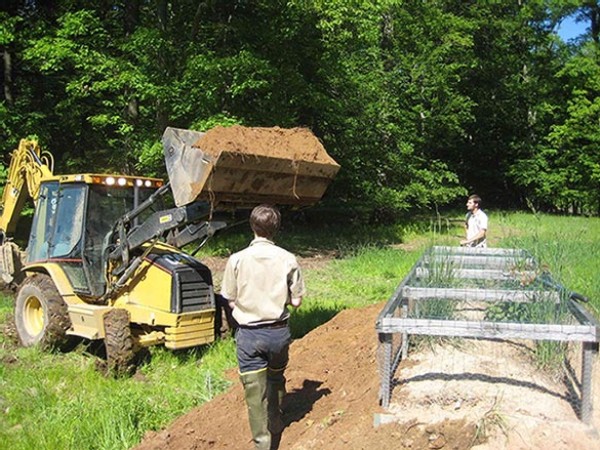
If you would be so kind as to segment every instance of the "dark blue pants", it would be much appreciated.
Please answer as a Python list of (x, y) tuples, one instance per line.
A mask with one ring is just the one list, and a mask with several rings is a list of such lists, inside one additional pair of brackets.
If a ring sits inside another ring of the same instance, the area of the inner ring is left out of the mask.
[(284, 326), (279, 328), (256, 328), (258, 329), (240, 327), (237, 331), (236, 336), (237, 357), (238, 361), (240, 374), (268, 369), (283, 372), (288, 364), (289, 356), (289, 347), (291, 340), (290, 330), (288, 326)]

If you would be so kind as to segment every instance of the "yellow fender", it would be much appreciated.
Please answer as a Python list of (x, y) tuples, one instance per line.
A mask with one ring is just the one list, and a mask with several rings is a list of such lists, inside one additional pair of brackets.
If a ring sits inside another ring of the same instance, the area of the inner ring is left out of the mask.
[(73, 304), (85, 303), (73, 289), (72, 285), (64, 271), (57, 263), (49, 262), (36, 262), (25, 266), (24, 270), (27, 275), (34, 273), (45, 273), (51, 277), (60, 295), (68, 305)]

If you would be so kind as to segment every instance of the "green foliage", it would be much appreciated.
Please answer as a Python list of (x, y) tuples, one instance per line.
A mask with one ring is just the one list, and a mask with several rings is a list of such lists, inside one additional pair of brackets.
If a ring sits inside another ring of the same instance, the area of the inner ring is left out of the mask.
[(192, 124), (191, 129), (202, 131), (207, 131), (215, 127), (219, 126), (228, 127), (226, 126), (238, 125), (240, 124), (239, 119), (227, 116), (219, 113), (213, 116), (197, 121)]
[[(118, 43), (113, 39), (107, 26), (93, 10), (82, 10), (65, 14), (58, 19), (58, 27), (40, 39), (35, 39), (23, 53), (23, 60), (35, 68), (47, 79), (57, 98), (52, 114), (62, 115), (62, 126), (68, 128), (81, 146), (69, 146), (61, 152), (64, 166), (69, 170), (89, 169), (89, 153), (94, 154), (97, 162), (108, 168), (127, 167), (134, 161), (130, 154), (134, 149), (130, 136), (137, 129), (127, 109), (133, 98), (142, 98), (138, 93), (147, 86), (146, 76), (136, 66), (118, 56)], [(92, 150), (86, 149), (87, 144)]]
[(490, 305), (485, 312), (485, 319), (490, 321), (520, 323), (536, 323), (559, 324), (564, 323), (569, 314), (567, 309), (564, 303), (557, 303), (552, 299), (538, 299), (532, 298), (530, 302), (523, 303), (505, 302), (501, 302)]
[(14, 42), (17, 36), (16, 28), (22, 20), (22, 18), (17, 16), (11, 16), (4, 12), (0, 12), (0, 46), (6, 47)]
[[(436, 159), (430, 141), (422, 122), (425, 108), (430, 116), (440, 121), (426, 131), (432, 130), (437, 135), (456, 135), (447, 128), (451, 121), (444, 123), (445, 114), (450, 112), (449, 102), (453, 102), (463, 112), (468, 101), (454, 97), (451, 92), (455, 83), (450, 72), (459, 70), (458, 64), (443, 72), (447, 65), (438, 60), (439, 65), (419, 61), (419, 57), (429, 55), (432, 48), (441, 49), (417, 31), (431, 30), (431, 16), (419, 17), (420, 10), (412, 14), (405, 14), (392, 2), (357, 2), (351, 8), (343, 2), (315, 4), (320, 18), (318, 25), (325, 39), (322, 63), (327, 69), (324, 73), (335, 94), (328, 107), (334, 119), (324, 140), (345, 169), (340, 175), (346, 196), (367, 201), (381, 209), (406, 210), (416, 206), (428, 206), (434, 203), (445, 203), (464, 193), (455, 174), (445, 163)], [(423, 51), (406, 54), (406, 49), (416, 47)], [(438, 29), (439, 37), (447, 36), (447, 29)], [(337, 147), (345, 150), (338, 155), (334, 152)], [(433, 107), (429, 101), (433, 96), (436, 101)], [(419, 48), (424, 41), (429, 48)]]
[(569, 0), (516, 2), (506, 5), (501, 2), (405, 1), (223, 2), (199, 5), (192, 2), (136, 2), (107, 9), (105, 3), (68, 1), (22, 7), (9, 1), (0, 18), (0, 45), (5, 51), (4, 97), (0, 103), (0, 131), (9, 148), (27, 133), (37, 133), (56, 157), (58, 173), (86, 170), (164, 175), (159, 138), (166, 126), (206, 130), (214, 126), (238, 123), (253, 126), (306, 126), (312, 129), (343, 168), (327, 194), (335, 201), (368, 206), (381, 215), (454, 203), (468, 192), (477, 191), (490, 204), (590, 214), (600, 211), (597, 147), (598, 93), (598, 30), (568, 45), (559, 40), (554, 29), (566, 15), (592, 17), (598, 6)]
[(139, 172), (147, 176), (161, 176), (166, 170), (159, 170), (164, 160), (163, 147), (160, 141), (155, 142), (146, 144), (139, 152), (136, 168)]
[(5, 165), (0, 164), (0, 185), (1, 183), (4, 188), (4, 183), (6, 182), (8, 174), (8, 167), (3, 166)]
[[(539, 117), (546, 121), (543, 130), (539, 128), (540, 138), (526, 153), (525, 158), (519, 158), (514, 162), (511, 173), (515, 181), (526, 193), (530, 206), (537, 209), (590, 214), (596, 215), (600, 209), (597, 174), (599, 165), (596, 149), (598, 145), (598, 103), (596, 99), (598, 95), (600, 69), (598, 63), (598, 48), (597, 43), (582, 41), (577, 48), (573, 48), (567, 56), (558, 54), (559, 58), (551, 62), (552, 74), (555, 85), (546, 93), (545, 100), (538, 106)], [(567, 11), (573, 12), (573, 2), (561, 2)], [(587, 6), (581, 10), (582, 13), (593, 6)], [(544, 81), (549, 87), (552, 79)]]

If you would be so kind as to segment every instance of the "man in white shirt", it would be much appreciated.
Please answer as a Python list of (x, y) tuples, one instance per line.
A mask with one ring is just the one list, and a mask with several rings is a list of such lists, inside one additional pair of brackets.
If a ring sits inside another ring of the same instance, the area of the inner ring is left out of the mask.
[(460, 241), (461, 246), (483, 248), (487, 247), (486, 233), (488, 226), (488, 218), (481, 208), (481, 198), (477, 195), (471, 195), (468, 199), (466, 204), (468, 212), (467, 213), (465, 222), (466, 238)]

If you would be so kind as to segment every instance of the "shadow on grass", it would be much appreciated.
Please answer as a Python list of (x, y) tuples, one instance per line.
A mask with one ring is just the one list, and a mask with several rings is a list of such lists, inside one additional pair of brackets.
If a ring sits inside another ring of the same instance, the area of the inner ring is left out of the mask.
[(293, 312), (290, 321), (290, 327), (292, 338), (297, 339), (301, 338), (314, 329), (327, 322), (345, 308), (340, 305), (322, 306), (324, 305), (313, 305), (309, 308), (301, 308)]
[[(282, 222), (280, 231), (275, 238), (276, 243), (298, 256), (307, 257), (325, 253), (339, 257), (343, 257), (363, 247), (381, 247), (403, 243), (410, 234), (426, 234), (434, 230), (438, 233), (445, 234), (456, 231), (445, 226), (441, 227), (436, 224), (436, 218), (430, 214), (426, 216), (407, 215), (394, 217), (394, 220), (381, 220), (372, 218), (372, 212), (342, 209), (312, 208), (306, 210), (296, 211), (282, 211)], [(202, 249), (202, 253), (214, 256), (226, 256), (247, 246), (253, 237), (246, 217), (226, 217), (222, 219), (229, 224), (228, 228), (218, 232)]]

